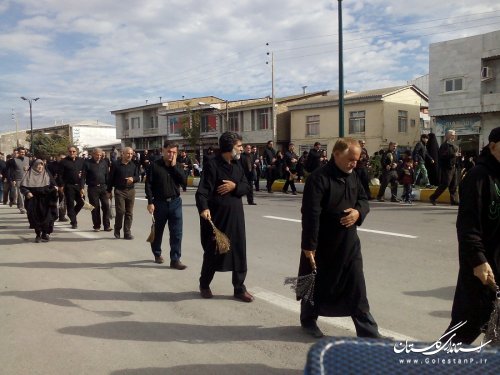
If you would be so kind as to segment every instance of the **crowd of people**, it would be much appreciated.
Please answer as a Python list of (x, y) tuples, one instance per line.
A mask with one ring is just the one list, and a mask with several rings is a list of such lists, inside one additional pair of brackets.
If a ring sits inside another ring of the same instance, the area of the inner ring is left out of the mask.
[[(301, 300), (300, 324), (306, 333), (314, 337), (324, 336), (317, 324), (318, 316), (351, 316), (359, 337), (381, 338), (376, 321), (370, 312), (363, 270), (360, 240), (356, 231), (369, 213), (369, 179), (379, 176), (382, 181), (377, 199), (382, 201), (386, 186), (391, 185), (392, 201), (397, 201), (396, 192), (398, 181), (404, 185), (403, 200), (411, 200), (411, 187), (418, 181), (428, 187), (432, 182), (433, 165), (440, 165), (439, 187), (431, 197), (432, 204), (446, 187), (450, 190), (451, 204), (460, 204), (457, 222), (460, 267), (450, 326), (445, 334), (453, 331), (452, 341), (470, 344), (476, 339), (492, 311), (495, 292), (485, 286), (500, 279), (500, 131), (500, 127), (493, 130), (477, 161), (462, 177), (460, 184), (460, 201), (455, 195), (459, 152), (454, 144), (455, 132), (451, 130), (446, 133), (446, 139), (435, 154), (429, 146), (432, 136), (423, 135), (415, 149), (398, 155), (396, 143), (390, 142), (388, 148), (370, 158), (363, 140), (342, 137), (335, 143), (330, 159), (326, 156), (318, 142), (309, 152), (299, 157), (292, 142), (284, 154), (274, 150), (271, 140), (260, 157), (255, 146), (247, 145), (243, 148), (241, 135), (233, 132), (224, 132), (219, 139), (219, 153), (210, 152), (204, 159), (200, 182), (195, 195), (196, 205), (200, 218), (201, 245), (204, 252), (199, 281), (200, 297), (207, 299), (214, 297), (210, 285), (216, 272), (231, 271), (235, 299), (248, 303), (255, 299), (245, 286), (247, 270), (245, 223), (242, 199), (245, 195), (249, 204), (253, 205), (253, 185), (259, 191), (259, 177), (265, 176), (269, 193), (274, 179), (284, 177), (286, 181), (283, 192), (290, 190), (296, 195), (295, 181), (307, 173), (302, 202), (302, 229), (299, 277), (315, 273), (312, 299), (305, 299), (298, 292), (297, 299)], [(130, 147), (123, 148), (120, 155), (113, 149), (108, 158), (100, 148), (95, 148), (89, 157), (80, 157), (75, 146), (68, 147), (68, 153), (48, 162), (38, 159), (30, 160), (21, 146), (7, 163), (0, 165), (7, 197), (11, 197), (10, 205), (16, 204), (21, 214), (27, 213), (30, 226), (35, 232), (35, 242), (49, 242), (55, 220), (68, 221), (72, 229), (78, 228), (77, 218), (87, 196), (92, 209), (93, 231), (114, 231), (114, 237), (129, 240), (134, 238), (131, 231), (135, 198), (135, 184), (144, 179), (148, 213), (152, 215), (154, 226), (151, 248), (155, 263), (164, 264), (162, 241), (165, 228), (168, 223), (170, 268), (183, 271), (187, 267), (182, 261), (183, 215), (181, 189), (185, 190), (190, 173), (188, 157), (176, 144), (166, 141), (160, 153), (151, 158), (146, 154), (139, 158)], [(230, 252), (221, 252), (214, 227), (230, 238)], [(114, 196), (116, 212), (114, 227), (110, 224), (111, 200)], [(141, 179), (141, 167), (146, 173)]]

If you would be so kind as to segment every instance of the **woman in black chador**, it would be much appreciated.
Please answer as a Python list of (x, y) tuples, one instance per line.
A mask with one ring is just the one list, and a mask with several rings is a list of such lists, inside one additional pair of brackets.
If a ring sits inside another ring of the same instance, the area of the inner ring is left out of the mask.
[(21, 181), (20, 186), (20, 191), (26, 198), (25, 202), (30, 228), (34, 228), (36, 235), (35, 242), (48, 242), (53, 229), (54, 222), (57, 217), (57, 191), (56, 184), (49, 172), (45, 168), (44, 163), (38, 158), (32, 165)]
[(438, 159), (438, 153), (439, 147), (436, 136), (433, 132), (428, 135), (428, 141), (426, 145), (427, 150), (430, 156), (435, 162), (432, 164), (431, 159), (427, 158), (425, 162), (425, 166), (428, 172), (429, 183), (432, 185), (437, 186), (439, 185), (439, 167), (437, 163)]

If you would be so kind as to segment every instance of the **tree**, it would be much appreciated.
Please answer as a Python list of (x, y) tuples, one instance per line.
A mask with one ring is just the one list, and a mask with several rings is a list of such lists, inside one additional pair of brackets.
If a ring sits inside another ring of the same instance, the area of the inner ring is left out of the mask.
[(68, 148), (71, 144), (69, 138), (60, 135), (54, 134), (49, 135), (42, 133), (35, 133), (33, 139), (33, 149), (34, 155), (38, 158), (47, 159), (51, 156), (56, 156), (62, 153), (65, 154)]
[(194, 151), (199, 144), (200, 146), (201, 126), (201, 113), (198, 111), (193, 111), (190, 106), (190, 102), (188, 102), (186, 111), (187, 115), (181, 119), (181, 126), (180, 133), (182, 137), (186, 140)]

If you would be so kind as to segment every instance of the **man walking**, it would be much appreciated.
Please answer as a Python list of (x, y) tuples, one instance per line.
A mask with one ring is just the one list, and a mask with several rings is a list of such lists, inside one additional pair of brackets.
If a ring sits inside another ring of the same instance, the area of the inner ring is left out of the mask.
[(356, 329), (357, 336), (364, 337), (379, 338), (378, 326), (370, 312), (363, 270), (360, 240), (357, 235), (356, 227), (361, 225), (369, 211), (368, 201), (363, 187), (356, 174), (352, 172), (361, 153), (360, 144), (355, 140), (350, 138), (340, 139), (334, 145), (331, 159), (326, 166), (311, 174), (306, 181), (302, 204), (302, 234), (299, 276), (312, 273), (310, 258), (316, 259), (317, 272), (314, 290), (314, 305), (302, 299), (300, 320), (303, 330), (314, 337), (320, 337), (324, 335), (316, 324), (318, 316), (351, 316)]
[(246, 144), (244, 151), (241, 155), (241, 164), (248, 182), (250, 186), (250, 189), (247, 195), (247, 201), (248, 205), (257, 205), (254, 201), (253, 186), (254, 177), (253, 160), (251, 152), (251, 146)]
[(130, 147), (123, 148), (121, 158), (112, 164), (110, 172), (109, 181), (107, 188), (108, 195), (111, 200), (112, 196), (112, 191), (114, 187), (115, 206), (116, 212), (114, 230), (114, 237), (120, 239), (122, 226), (124, 230), (124, 239), (131, 240), (134, 238), (131, 233), (131, 227), (133, 219), (133, 211), (135, 200), (135, 183), (139, 182), (139, 171), (137, 166), (132, 160), (134, 152)]
[(260, 191), (260, 186), (259, 186), (262, 168), (261, 162), (261, 158), (258, 152), (257, 148), (258, 147), (254, 145), (251, 149), (251, 153), (252, 157), (254, 172), (255, 176), (254, 177), (255, 191)]
[(57, 183), (60, 191), (64, 193), (68, 215), (72, 229), (77, 229), (77, 216), (84, 204), (83, 196), (84, 194), (84, 187), (83, 172), (85, 159), (77, 156), (78, 149), (74, 146), (68, 146), (68, 156), (60, 161), (60, 173)]
[(443, 192), (448, 188), (450, 195), (450, 205), (458, 205), (457, 197), (456, 195), (457, 185), (456, 164), (458, 153), (458, 148), (453, 143), (455, 139), (455, 131), (451, 129), (445, 133), (445, 142), (439, 147), (438, 156), (438, 164), (440, 176), (440, 180), (438, 188), (436, 190), (429, 198), (432, 205), (436, 205), (436, 201)]
[[(55, 160), (50, 161), (47, 165), (47, 169), (51, 174), (55, 181), (58, 181), (60, 177), (58, 176), (62, 175), (61, 162), (66, 156), (63, 152), (60, 155), (56, 156)], [(58, 217), (60, 222), (67, 222), (68, 220), (66, 217), (66, 204), (65, 200), (64, 193), (61, 189), (58, 189), (57, 196), (58, 194)]]
[(294, 144), (290, 142), (288, 149), (284, 154), (285, 174), (284, 172), (285, 183), (283, 187), (283, 193), (288, 194), (288, 187), (290, 187), (293, 195), (297, 195), (295, 184), (295, 180), (297, 173), (298, 155), (294, 151)]
[(23, 147), (18, 147), (17, 150), (17, 156), (13, 160), (10, 171), (10, 180), (13, 187), (15, 191), (14, 193), (17, 198), (17, 207), (22, 215), (26, 212), (24, 205), (24, 196), (20, 192), (20, 183), (25, 174), (29, 168), (29, 159), (26, 155), (26, 149)]
[(276, 152), (273, 147), (273, 141), (267, 141), (267, 145), (264, 151), (263, 160), (266, 166), (266, 175), (267, 183), (266, 185), (268, 193), (273, 193), (272, 188), (273, 183), (275, 179), (276, 157)]
[[(88, 187), (87, 191), (88, 195), (89, 203), (95, 207), (91, 212), (94, 232), (100, 231), (101, 224), (102, 222), (104, 231), (111, 231), (110, 220), (110, 202), (107, 193), (107, 189), (109, 173), (109, 168), (108, 164), (103, 158), (103, 153), (101, 148), (95, 148), (92, 152), (92, 158), (86, 161), (84, 169), (84, 179)], [(102, 221), (101, 218), (101, 208), (102, 210)]]
[(182, 186), (183, 191), (187, 191), (187, 180), (188, 178), (191, 174), (192, 166), (192, 162), (185, 150), (182, 150), (180, 154), (180, 155), (177, 156), (177, 163), (182, 167), (185, 178), (185, 180)]
[(177, 160), (178, 146), (165, 141), (162, 151), (162, 158), (153, 162), (146, 171), (147, 175), (145, 186), (145, 191), (148, 202), (147, 211), (154, 216), (155, 222), (155, 233), (154, 240), (151, 244), (151, 249), (155, 258), (155, 263), (162, 264), (164, 261), (161, 246), (165, 226), (168, 222), (170, 242), (170, 267), (179, 270), (183, 270), (187, 267), (181, 262), (181, 246), (183, 231), (182, 200), (180, 196), (180, 188), (184, 182), (184, 171), (176, 164)]
[[(232, 271), (232, 281), (234, 289), (234, 297), (244, 302), (252, 302), (254, 298), (246, 289), (244, 283), (247, 271), (245, 221), (241, 197), (247, 194), (250, 188), (238, 159), (239, 159), (242, 151), (242, 139), (239, 134), (232, 132), (224, 132), (219, 139), (220, 153), (213, 161), (209, 163), (203, 173), (196, 194), (196, 203), (200, 216), (200, 227), (201, 241), (204, 252), (200, 280), (200, 291), (202, 298), (213, 298), (210, 286), (216, 271)], [(229, 237), (231, 242), (231, 248), (229, 252), (220, 255), (216, 250), (213, 231), (209, 220), (212, 220), (215, 226)]]
[(413, 160), (415, 164), (415, 185), (419, 182), (420, 177), (420, 185), (429, 188), (431, 187), (429, 180), (427, 169), (425, 165), (427, 161), (428, 162), (433, 164), (435, 162), (430, 155), (426, 147), (429, 137), (427, 134), (422, 134), (420, 138), (420, 142), (415, 145), (412, 156)]
[(451, 315), (451, 322), (443, 338), (446, 342), (449, 338), (454, 343), (472, 344), (480, 334), (482, 327), (487, 323), (493, 308), (496, 296), (494, 291), (487, 285), (499, 282), (500, 278), (500, 133), (500, 126), (491, 131), (488, 138), (489, 143), (482, 150), (476, 165), (466, 175), (460, 185), (460, 199), (456, 226), (457, 230), (459, 249), (459, 267), (458, 278)]
[(398, 202), (397, 196), (398, 182), (397, 163), (398, 159), (397, 157), (396, 150), (397, 144), (394, 142), (390, 142), (387, 150), (384, 154), (381, 159), (382, 172), (381, 179), (381, 185), (377, 196), (377, 200), (384, 203), (384, 196), (386, 188), (390, 183), (391, 187), (391, 202)]
[(308, 154), (305, 168), (307, 172), (311, 173), (317, 169), (321, 166), (321, 156), (322, 152), (321, 147), (321, 143), (319, 142), (315, 142), (313, 148), (311, 148)]

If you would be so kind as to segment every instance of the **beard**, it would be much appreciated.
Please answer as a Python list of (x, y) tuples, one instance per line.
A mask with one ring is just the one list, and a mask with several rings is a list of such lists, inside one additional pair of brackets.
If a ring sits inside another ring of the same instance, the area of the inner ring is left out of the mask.
[(241, 154), (238, 150), (234, 149), (232, 151), (232, 159), (235, 160), (239, 160), (241, 156)]

